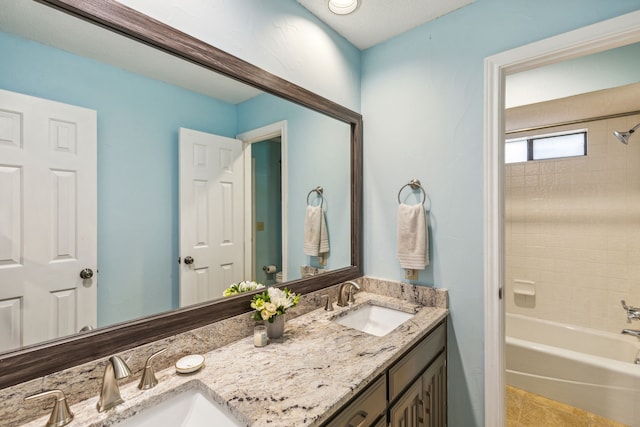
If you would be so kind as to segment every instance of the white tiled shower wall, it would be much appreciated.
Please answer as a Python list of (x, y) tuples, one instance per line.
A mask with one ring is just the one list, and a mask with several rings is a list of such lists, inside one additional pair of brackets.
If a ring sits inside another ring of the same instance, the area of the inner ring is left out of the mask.
[[(617, 333), (623, 328), (640, 328), (640, 321), (628, 326), (620, 301), (624, 299), (630, 305), (640, 306), (640, 131), (632, 139), (627, 147), (613, 136), (613, 130), (626, 131), (640, 122), (640, 114), (626, 117), (591, 122), (570, 127), (559, 127), (536, 132), (537, 134), (576, 129), (588, 129), (588, 156), (582, 157), (528, 162), (506, 165), (505, 184), (506, 311), (566, 323)], [(513, 284), (516, 279), (535, 282), (536, 297), (514, 295)]]

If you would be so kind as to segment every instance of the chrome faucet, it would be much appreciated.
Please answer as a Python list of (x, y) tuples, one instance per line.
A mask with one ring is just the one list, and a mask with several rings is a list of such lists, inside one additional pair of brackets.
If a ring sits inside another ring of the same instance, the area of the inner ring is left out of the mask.
[(128, 377), (131, 373), (130, 369), (124, 361), (119, 356), (112, 356), (108, 361), (106, 365), (103, 377), (103, 381), (99, 400), (96, 405), (98, 412), (102, 412), (112, 408), (123, 402), (117, 382), (118, 379), (122, 379)]
[(326, 298), (326, 300), (324, 308), (325, 311), (334, 311), (334, 309), (331, 300), (330, 295), (326, 294), (321, 296), (322, 299)]
[(640, 338), (640, 330), (628, 329), (623, 329), (621, 333), (624, 334), (631, 335)]
[(46, 423), (46, 427), (61, 427), (70, 423), (73, 419), (74, 415), (69, 408), (65, 394), (60, 390), (56, 389), (54, 390), (50, 390), (26, 397), (25, 400), (29, 400), (50, 397), (55, 397), (56, 399), (50, 417)]
[[(344, 307), (348, 305), (352, 305), (355, 301), (353, 291), (354, 286), (357, 290), (360, 290), (360, 286), (356, 283), (352, 281), (346, 281), (340, 285), (338, 293), (338, 297), (337, 306)], [(348, 291), (348, 297), (345, 301), (344, 295), (344, 291), (346, 287)]]
[(640, 320), (640, 307), (627, 306), (625, 302), (625, 300), (621, 300), (622, 305), (624, 310), (626, 310), (627, 314), (628, 323), (631, 323), (632, 319)]
[(142, 390), (146, 390), (154, 387), (158, 384), (158, 380), (155, 376), (155, 371), (152, 365), (152, 360), (157, 356), (161, 354), (167, 350), (167, 347), (154, 353), (146, 359), (145, 365), (141, 379), (139, 383), (138, 388)]

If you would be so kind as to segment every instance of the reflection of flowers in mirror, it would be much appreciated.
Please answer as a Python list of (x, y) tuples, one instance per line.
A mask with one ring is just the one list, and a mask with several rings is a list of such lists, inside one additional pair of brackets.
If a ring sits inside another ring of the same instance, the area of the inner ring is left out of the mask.
[(276, 316), (285, 314), (286, 310), (297, 305), (301, 295), (293, 293), (287, 288), (281, 289), (274, 287), (269, 287), (267, 290), (259, 294), (254, 295), (250, 306), (257, 311), (253, 315), (254, 320), (264, 320), (273, 323)]
[(223, 295), (225, 297), (236, 295), (241, 293), (248, 292), (266, 287), (262, 284), (254, 281), (242, 281), (238, 283), (234, 283), (224, 290)]

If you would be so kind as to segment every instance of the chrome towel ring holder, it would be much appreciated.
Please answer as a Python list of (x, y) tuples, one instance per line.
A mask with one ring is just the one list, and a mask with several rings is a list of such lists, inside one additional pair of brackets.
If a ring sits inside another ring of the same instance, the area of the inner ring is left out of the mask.
[(307, 205), (309, 205), (309, 198), (313, 192), (317, 193), (317, 198), (318, 196), (321, 200), (321, 205), (323, 204), (324, 200), (323, 191), (324, 193), (323, 187), (321, 186), (317, 186), (317, 187), (313, 189), (308, 193), (306, 203), (307, 201)]
[(426, 197), (426, 192), (422, 186), (420, 180), (416, 179), (413, 179), (401, 187), (398, 193), (397, 200), (398, 198), (398, 203), (401, 204), (400, 196), (402, 192), (405, 187), (409, 187), (414, 191), (419, 189), (422, 191), (423, 197), (422, 203), (423, 207), (425, 205)]

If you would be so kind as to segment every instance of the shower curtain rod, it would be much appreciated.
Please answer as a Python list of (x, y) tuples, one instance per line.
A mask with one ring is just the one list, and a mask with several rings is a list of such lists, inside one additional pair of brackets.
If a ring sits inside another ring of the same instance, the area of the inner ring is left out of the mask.
[(594, 117), (556, 123), (517, 129), (508, 131), (505, 131), (505, 135), (509, 135), (524, 132), (547, 129), (555, 127), (586, 123), (589, 122), (616, 118), (630, 116), (640, 114), (640, 110), (636, 111), (621, 113), (612, 114)]

